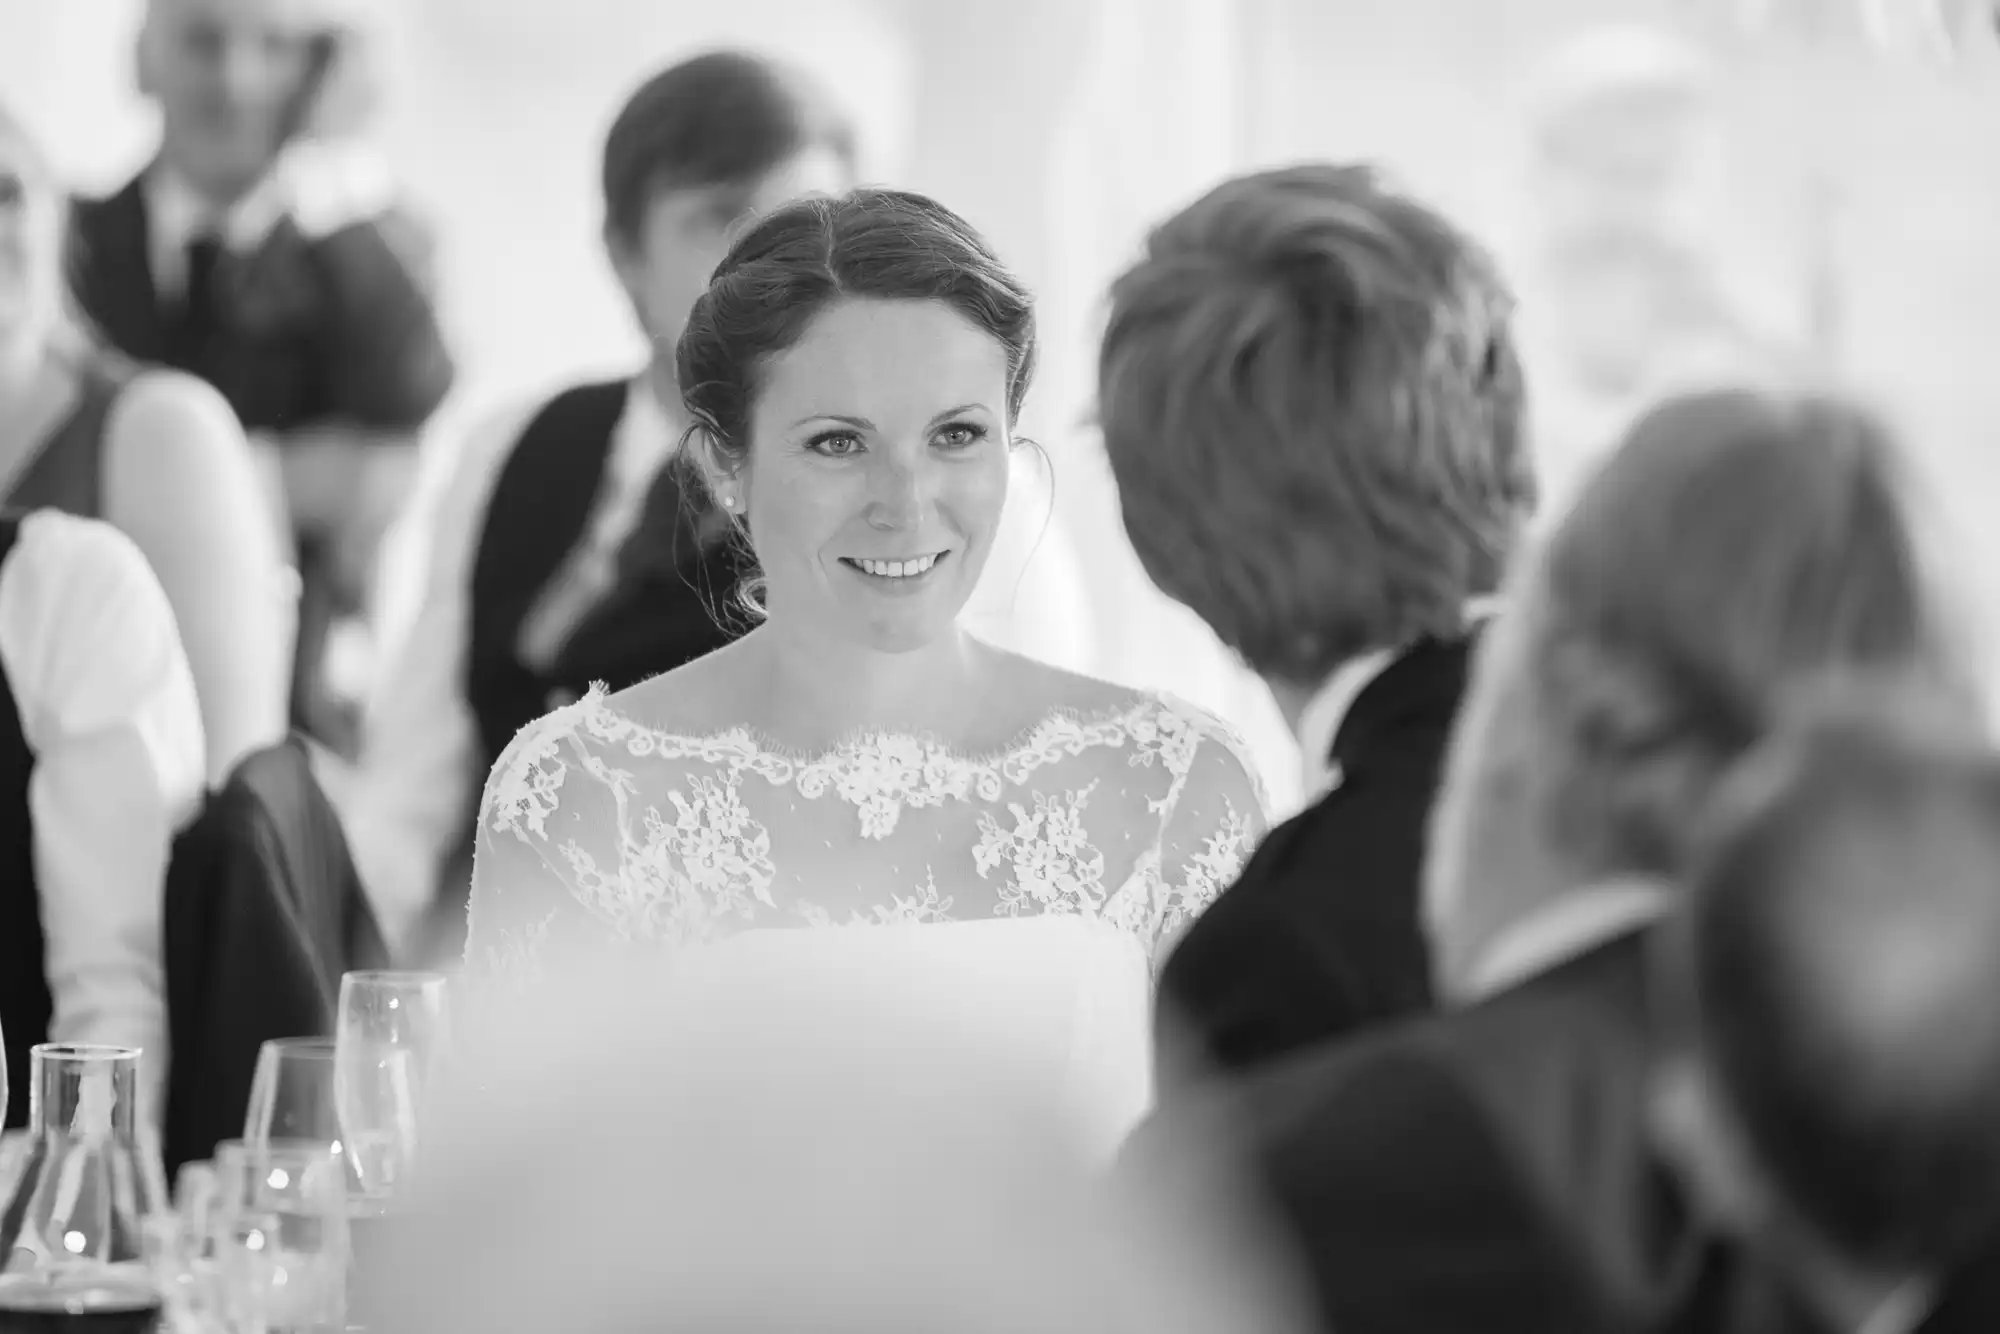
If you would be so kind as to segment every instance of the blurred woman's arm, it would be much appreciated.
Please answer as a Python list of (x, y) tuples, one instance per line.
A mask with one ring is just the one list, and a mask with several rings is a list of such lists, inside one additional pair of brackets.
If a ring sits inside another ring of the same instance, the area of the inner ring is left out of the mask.
[(243, 756), (286, 736), (297, 615), (296, 580), (283, 554), (279, 525), (240, 426), (219, 393), (195, 378), (165, 371), (140, 375), (120, 394), (106, 427), (106, 518), (134, 540), (169, 596), (198, 691), (206, 735), (208, 781), (218, 784)]

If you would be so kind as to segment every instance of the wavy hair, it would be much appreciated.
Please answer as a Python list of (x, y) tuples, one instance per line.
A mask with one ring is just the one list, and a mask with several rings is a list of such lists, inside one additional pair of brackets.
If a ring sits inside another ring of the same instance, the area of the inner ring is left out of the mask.
[(1582, 887), (1619, 877), (1670, 878), (1678, 873), (1710, 787), (1781, 719), (1787, 701), (1849, 674), (1911, 676), (1973, 704), (1972, 672), (1916, 533), (1911, 479), (1889, 429), (1863, 409), (1833, 397), (1736, 390), (1682, 396), (1646, 414), (1585, 486), (1577, 503), (1515, 580), (1511, 602), (1484, 644), (1434, 816), (1425, 904), (1444, 992), (1465, 994), (1497, 937), (1531, 911)]

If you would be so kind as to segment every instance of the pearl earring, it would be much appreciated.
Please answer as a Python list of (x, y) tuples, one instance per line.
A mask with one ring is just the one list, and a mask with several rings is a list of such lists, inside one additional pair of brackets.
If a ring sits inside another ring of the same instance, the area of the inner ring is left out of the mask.
[(732, 495), (727, 495), (723, 497), (724, 508), (733, 511), (736, 507), (736, 498)]

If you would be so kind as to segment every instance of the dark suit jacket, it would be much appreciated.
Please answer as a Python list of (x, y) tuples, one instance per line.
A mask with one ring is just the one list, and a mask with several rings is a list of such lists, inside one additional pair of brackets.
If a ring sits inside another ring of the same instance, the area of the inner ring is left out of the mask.
[(312, 773), (302, 742), (293, 740), (247, 756), (174, 846), (166, 884), (164, 942), (171, 1059), (162, 1146), (169, 1173), (184, 1162), (207, 1157), (218, 1140), (240, 1136), (260, 1046), (269, 1039), (331, 1034), (341, 974), (352, 968), (384, 967), (387, 952), (353, 866), (338, 818)]
[(1335, 1038), (1366, 1024), (1429, 1008), (1430, 964), (1420, 916), (1420, 883), (1429, 816), (1454, 721), (1465, 689), (1474, 640), (1422, 642), (1389, 666), (1356, 696), (1334, 739), (1331, 758), (1344, 775), (1338, 787), (1313, 806), (1271, 832), (1235, 883), (1190, 928), (1163, 968), (1160, 985), (1162, 1088), (1170, 1091), (1188, 1069), (1215, 1068), (1234, 1073)]
[(232, 256), (218, 278), (225, 292), (218, 309), (222, 325), (203, 346), (190, 346), (180, 335), (173, 310), (162, 305), (153, 278), (143, 173), (109, 198), (76, 200), (72, 222), (76, 295), (85, 313), (111, 343), (132, 358), (188, 370), (219, 388), (248, 429), (280, 431), (327, 421), (397, 432), (418, 428), (443, 401), (455, 375), (428, 289), (428, 240), (416, 220), (398, 211), (349, 225), (324, 236), (307, 236), (286, 220), (250, 255)]
[[(1645, 1122), (1649, 1034), (1643, 934), (1632, 934), (1576, 958), (1480, 1005), (1398, 1024), (1262, 1070), (1230, 1090), (1167, 1112), (1135, 1134), (1123, 1170), (1167, 1172), (1215, 1137), (1234, 1145), (1298, 1251), (1328, 1330), (1357, 1334), (1822, 1334), (1754, 1261), (1701, 1219), (1652, 1149)], [(1924, 1334), (1997, 1329), (1990, 1266), (1954, 1284)]]

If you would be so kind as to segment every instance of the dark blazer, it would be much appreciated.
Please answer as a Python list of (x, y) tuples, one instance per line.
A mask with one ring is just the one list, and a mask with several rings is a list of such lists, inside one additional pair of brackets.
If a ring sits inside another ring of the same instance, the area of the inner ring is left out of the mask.
[(183, 337), (175, 311), (160, 301), (152, 269), (143, 173), (109, 198), (76, 200), (72, 220), (75, 291), (83, 311), (110, 343), (134, 359), (176, 367), (198, 375), (220, 389), (247, 429), (279, 431), (327, 421), (397, 432), (421, 426), (449, 393), (455, 372), (428, 289), (429, 238), (413, 217), (394, 211), (314, 237), (283, 220), (255, 253), (231, 256), (218, 274), (220, 327), (198, 346)]
[(1269, 834), (1235, 883), (1190, 928), (1163, 968), (1160, 985), (1162, 1089), (1169, 1092), (1193, 1069), (1238, 1072), (1351, 1032), (1362, 1025), (1426, 1009), (1430, 1003), (1430, 962), (1421, 923), (1420, 884), (1429, 818), (1451, 732), (1465, 689), (1475, 640), (1421, 642), (1393, 663), (1356, 696), (1335, 737), (1330, 758), (1342, 776), (1337, 789)]
[(208, 1156), (218, 1140), (240, 1136), (260, 1046), (267, 1039), (332, 1034), (340, 977), (348, 969), (384, 966), (387, 953), (353, 865), (337, 815), (313, 775), (303, 743), (293, 740), (247, 756), (174, 846), (166, 884), (164, 941), (171, 1059), (162, 1146), (168, 1169)]
[[(1645, 1112), (1651, 1024), (1646, 994), (1644, 933), (1612, 941), (1474, 1007), (1396, 1024), (1256, 1072), (1231, 1088), (1168, 1110), (1136, 1133), (1121, 1170), (1168, 1173), (1217, 1136), (1238, 1149), (1242, 1166), (1275, 1210), (1282, 1233), (1294, 1242), (1328, 1330), (1356, 1334), (1824, 1334), (1753, 1260), (1699, 1217), (1651, 1145)], [(1955, 1281), (1923, 1334), (1996, 1329), (1990, 1267)]]

